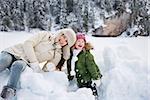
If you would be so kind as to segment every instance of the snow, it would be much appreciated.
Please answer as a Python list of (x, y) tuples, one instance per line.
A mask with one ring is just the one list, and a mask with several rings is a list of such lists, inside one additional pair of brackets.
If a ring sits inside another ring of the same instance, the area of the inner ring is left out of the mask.
[(129, 3), (126, 3), (125, 8), (126, 6), (126, 12), (131, 13), (132, 13), (132, 10), (128, 8), (130, 8), (130, 7)]
[[(150, 60), (150, 56), (148, 52), (149, 52), (150, 48), (149, 44), (150, 42), (150, 37), (124, 38), (120, 37), (116, 38), (99, 38), (87, 36), (87, 41), (91, 42), (95, 48), (92, 52), (95, 58), (96, 62), (100, 68), (103, 75), (101, 88), (100, 93), (100, 100), (150, 100), (150, 91), (148, 91), (149, 86), (150, 82), (150, 63), (147, 62)], [(74, 92), (68, 92), (67, 88), (68, 86), (67, 76), (64, 72), (54, 71), (56, 72), (39, 73), (35, 73), (28, 67), (23, 73), (20, 80), (20, 84), (18, 86), (18, 91), (15, 100), (48, 100), (52, 99), (53, 100), (94, 100), (94, 96), (92, 94), (91, 90), (86, 88), (79, 89)], [(0, 32), (0, 51), (7, 47), (14, 45), (14, 44), (22, 42), (40, 30), (34, 30), (29, 33), (25, 32)], [(0, 73), (0, 92), (2, 88), (7, 82), (9, 76), (9, 72), (10, 71), (6, 70)]]
[(103, 74), (103, 78), (102, 80), (103, 84), (102, 91), (104, 92), (102, 96), (103, 100), (148, 100), (149, 96), (148, 86), (149, 78), (148, 80), (149, 73), (148, 69), (150, 66), (150, 64), (148, 64), (148, 44), (149, 38), (108, 38), (100, 38), (93, 38), (89, 37), (89, 39), (95, 47), (95, 55), (97, 60), (98, 58), (97, 62), (101, 68), (101, 70)]

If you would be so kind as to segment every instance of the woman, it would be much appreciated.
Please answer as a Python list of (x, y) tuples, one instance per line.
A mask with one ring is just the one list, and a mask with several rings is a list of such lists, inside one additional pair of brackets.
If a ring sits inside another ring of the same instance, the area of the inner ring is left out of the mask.
[(69, 58), (70, 54), (70, 46), (71, 48), (74, 44), (76, 40), (76, 36), (74, 31), (71, 29), (63, 29), (56, 32), (59, 34), (55, 37), (54, 37), (49, 33), (40, 33), (34, 36), (27, 40), (22, 44), (18, 44), (14, 46), (8, 48), (2, 51), (0, 55), (0, 72), (1, 72), (7, 68), (10, 69), (10, 77), (6, 86), (4, 86), (2, 91), (1, 93), (1, 97), (5, 99), (10, 98), (13, 96), (15, 96), (17, 85), (18, 82), (21, 74), (27, 66), (28, 66), (32, 68), (34, 72), (41, 72), (42, 70), (38, 64), (46, 61), (46, 63), (43, 68), (44, 71), (50, 71), (53, 67), (57, 66), (57, 65), (61, 58), (65, 59), (66, 60)]

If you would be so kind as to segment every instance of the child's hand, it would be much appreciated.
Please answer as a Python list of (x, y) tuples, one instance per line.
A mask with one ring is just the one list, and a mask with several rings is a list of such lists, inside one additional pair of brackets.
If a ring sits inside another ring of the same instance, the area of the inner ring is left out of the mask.
[(94, 86), (94, 82), (98, 88), (101, 84), (101, 80), (100, 79), (98, 80), (93, 80), (92, 82), (92, 86)]
[(68, 76), (69, 81), (70, 81), (74, 79), (74, 76)]
[(72, 71), (70, 72), (71, 76), (75, 76), (76, 72), (75, 74), (75, 71)]

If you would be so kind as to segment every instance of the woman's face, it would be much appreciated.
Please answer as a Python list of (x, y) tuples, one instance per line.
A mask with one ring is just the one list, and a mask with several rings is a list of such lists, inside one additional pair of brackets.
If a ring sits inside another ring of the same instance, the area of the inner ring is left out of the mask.
[(65, 35), (61, 35), (59, 38), (59, 42), (58, 40), (59, 43), (62, 47), (68, 44), (67, 39)]
[(75, 48), (81, 50), (84, 48), (85, 44), (85, 43), (84, 39), (78, 39), (75, 44)]

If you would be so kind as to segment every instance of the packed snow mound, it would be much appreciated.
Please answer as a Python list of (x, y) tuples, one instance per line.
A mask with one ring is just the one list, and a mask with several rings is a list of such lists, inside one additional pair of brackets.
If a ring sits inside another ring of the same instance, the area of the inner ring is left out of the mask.
[[(150, 65), (148, 62), (150, 55), (148, 55), (148, 51), (149, 47), (148, 46), (150, 38), (113, 38), (99, 38), (87, 36), (87, 41), (91, 42), (95, 48), (91, 51), (95, 58), (97, 64), (100, 68), (103, 75), (101, 88), (99, 91), (100, 96), (100, 100), (149, 100), (150, 97), (150, 93), (148, 89), (150, 82)], [(28, 66), (21, 76), (20, 82), (18, 86), (18, 91), (16, 96), (14, 100), (66, 100), (94, 100), (94, 96), (92, 94), (91, 90), (86, 88), (79, 89), (74, 92), (68, 92), (68, 86), (67, 75), (63, 72), (56, 71), (54, 72), (38, 73), (34, 73)], [(1, 32), (0, 35), (0, 52), (5, 48), (15, 44), (23, 41), (33, 35), (25, 32), (17, 32), (5, 33)], [(5, 84), (6, 85), (9, 75), (9, 70), (6, 70), (0, 73), (0, 92)]]
[[(23, 73), (21, 76), (21, 78), (18, 86), (18, 91), (15, 98), (12, 100), (52, 100), (50, 99), (57, 100), (91, 100), (95, 100), (93, 95), (92, 94), (91, 90), (86, 88), (79, 89), (75, 92), (67, 92), (68, 83), (66, 75), (64, 72), (57, 72), (59, 71), (44, 73), (34, 73), (31, 69), (27, 67), (27, 68)], [(2, 86), (7, 82), (5, 80), (9, 80), (8, 79), (9, 74), (8, 76), (9, 71), (7, 70), (0, 73), (2, 74), (0, 77), (0, 81), (5, 81), (5, 82), (0, 83), (1, 85), (0, 91), (1, 89), (2, 91)]]

